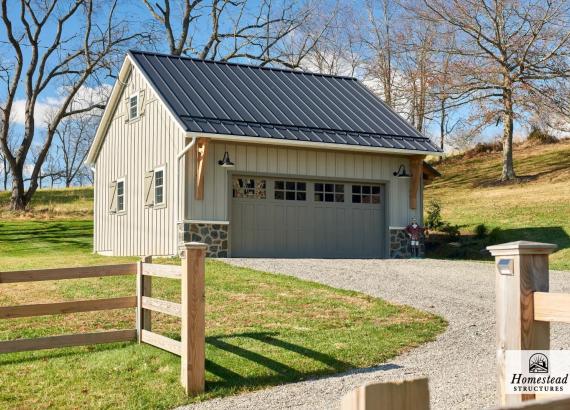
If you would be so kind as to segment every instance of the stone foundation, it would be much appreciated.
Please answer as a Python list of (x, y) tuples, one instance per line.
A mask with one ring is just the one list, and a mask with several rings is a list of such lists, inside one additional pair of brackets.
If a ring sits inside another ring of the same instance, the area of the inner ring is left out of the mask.
[[(404, 229), (405, 228), (390, 228), (390, 259), (403, 259), (412, 257), (411, 252), (410, 240)], [(424, 240), (422, 239), (420, 242), (419, 256), (422, 257), (424, 256), (425, 250)]]
[(225, 224), (193, 223), (187, 222), (178, 225), (179, 243), (190, 242), (200, 242), (205, 243), (208, 247), (206, 253), (207, 257), (228, 257), (228, 233), (229, 225)]

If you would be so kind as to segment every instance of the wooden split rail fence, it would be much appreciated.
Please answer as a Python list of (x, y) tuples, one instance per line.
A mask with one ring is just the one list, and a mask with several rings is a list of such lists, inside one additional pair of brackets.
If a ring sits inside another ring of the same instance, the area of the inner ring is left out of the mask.
[[(549, 280), (548, 255), (556, 249), (556, 245), (522, 241), (492, 246), (487, 248), (496, 259), (496, 303), (498, 400), (501, 407), (496, 410), (570, 410), (570, 398), (553, 399), (553, 396), (543, 396), (531, 394), (507, 394), (505, 381), (506, 373), (506, 350), (550, 350), (550, 322), (559, 322), (570, 323), (570, 294), (549, 293)], [(385, 383), (375, 383), (359, 387), (343, 397), (341, 408), (345, 410), (430, 410), (428, 380), (424, 378)]]
[[(0, 272), (0, 284), (103, 277), (130, 275), (137, 275), (137, 295), (133, 296), (88, 300), (83, 300), (0, 307), (0, 319), (6, 319), (130, 308), (136, 308), (136, 327), (132, 329), (63, 335), (26, 339), (0, 341), (0, 353), (7, 353), (115, 342), (136, 341), (149, 344), (175, 354), (181, 357), (181, 383), (188, 394), (196, 394), (204, 391), (205, 385), (205, 259), (206, 245), (199, 243), (187, 243), (185, 247), (181, 266), (152, 264), (151, 258), (144, 258), (140, 263), (113, 265), (21, 271)], [(181, 319), (181, 341), (175, 340), (151, 331), (151, 311), (167, 314)], [(181, 303), (176, 303), (152, 297), (152, 277), (168, 278), (181, 281)]]

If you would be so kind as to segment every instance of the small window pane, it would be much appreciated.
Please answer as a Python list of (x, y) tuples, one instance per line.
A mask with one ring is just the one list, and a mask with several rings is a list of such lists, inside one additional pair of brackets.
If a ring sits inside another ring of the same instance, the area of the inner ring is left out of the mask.
[(163, 187), (161, 186), (157, 187), (156, 186), (155, 195), (155, 203), (157, 204), (161, 204), (163, 201)]
[(295, 192), (293, 191), (286, 191), (286, 200), (295, 200)]
[(361, 203), (361, 199), (360, 195), (353, 195), (352, 198), (352, 202), (355, 203)]
[(340, 193), (342, 194), (336, 194), (335, 197), (335, 202), (344, 202), (344, 194)]
[(380, 187), (378, 186), (373, 186), (372, 189), (372, 194), (380, 194)]
[(306, 183), (304, 182), (297, 182), (297, 190), (300, 191), (306, 191)]
[(325, 192), (334, 192), (334, 184), (326, 184), (325, 187)]
[(352, 192), (353, 194), (360, 193), (361, 191), (361, 186), (359, 185), (353, 185), (352, 188)]
[(334, 202), (334, 194), (330, 193), (330, 194), (328, 193), (326, 194), (325, 195), (325, 201), (328, 202)]
[(344, 191), (344, 185), (340, 184), (336, 184), (338, 185), (335, 185), (335, 191), (338, 193), (343, 193)]
[(129, 102), (129, 118), (132, 119), (137, 117), (138, 115), (138, 96), (131, 96)]
[(374, 204), (379, 204), (380, 202), (380, 196), (376, 195), (373, 195), (371, 198), (371, 202)]
[(323, 202), (324, 197), (322, 193), (315, 193), (315, 201), (318, 202)]
[(323, 190), (323, 184), (321, 183), (315, 183), (315, 191), (319, 191), (322, 192)]
[(370, 203), (370, 196), (368, 195), (363, 195), (362, 198), (362, 203)]
[(296, 199), (301, 201), (305, 201), (306, 199), (306, 193), (304, 192), (297, 192), (297, 196)]
[(280, 189), (280, 190), (284, 189), (284, 181), (275, 181), (275, 189)]
[(123, 195), (124, 191), (124, 182), (121, 181), (117, 183), (117, 194), (118, 196)]
[(362, 186), (362, 193), (365, 194), (370, 194), (371, 188), (370, 186)]
[(286, 181), (286, 189), (289, 190), (295, 190), (295, 182), (291, 181)]
[(275, 191), (275, 199), (278, 200), (284, 200), (284, 192), (282, 191)]

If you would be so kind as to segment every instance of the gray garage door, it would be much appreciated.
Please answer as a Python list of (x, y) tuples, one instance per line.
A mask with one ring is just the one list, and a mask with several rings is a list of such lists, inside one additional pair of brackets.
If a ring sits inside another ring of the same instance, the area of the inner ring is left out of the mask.
[(256, 176), (233, 176), (232, 181), (231, 251), (232, 257), (305, 257), (328, 258), (376, 258), (384, 256), (384, 239), (385, 235), (384, 216), (384, 187), (379, 184), (317, 180), (271, 178)]

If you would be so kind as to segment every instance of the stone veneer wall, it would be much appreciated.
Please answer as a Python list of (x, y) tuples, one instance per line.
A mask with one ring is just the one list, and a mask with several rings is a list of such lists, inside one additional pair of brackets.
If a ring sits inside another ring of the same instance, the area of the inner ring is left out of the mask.
[[(404, 229), (405, 228), (390, 228), (390, 258), (395, 259), (402, 259), (411, 257), (411, 253), (410, 240)], [(420, 242), (420, 246), (419, 253), (420, 257), (423, 257), (425, 252), (425, 247), (423, 239)]]
[(179, 243), (188, 242), (201, 242), (207, 244), (208, 246), (206, 253), (207, 257), (228, 257), (228, 231), (229, 225), (225, 224), (193, 223), (187, 223), (179, 224)]

